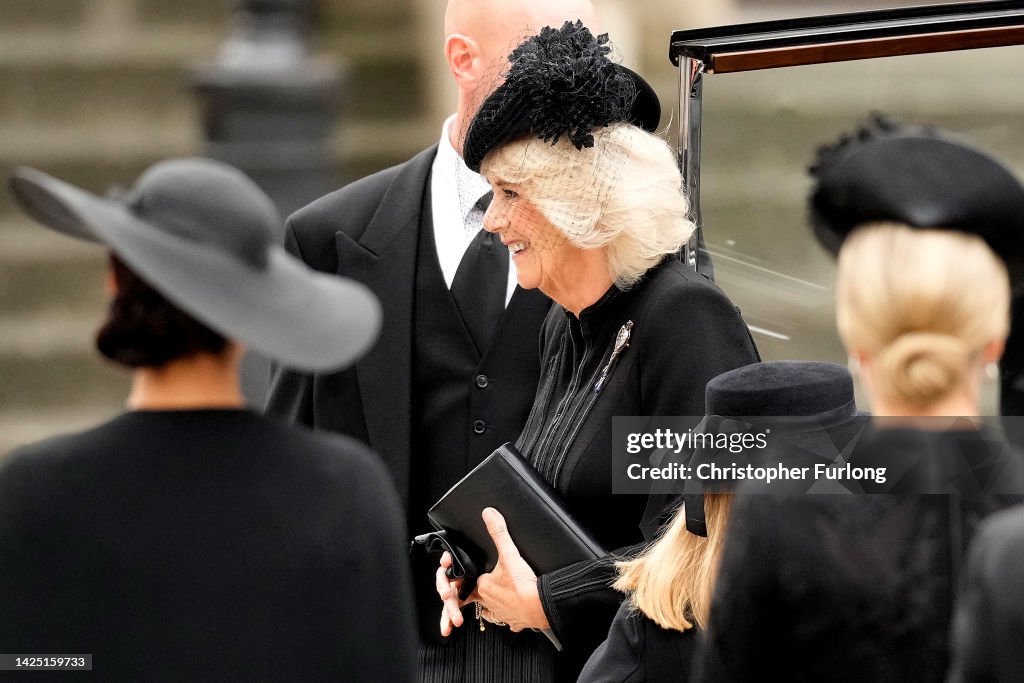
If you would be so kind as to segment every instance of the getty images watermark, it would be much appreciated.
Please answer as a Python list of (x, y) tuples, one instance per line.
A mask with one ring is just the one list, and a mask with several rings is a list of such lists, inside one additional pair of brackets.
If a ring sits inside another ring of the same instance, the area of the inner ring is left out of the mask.
[(997, 417), (995, 428), (964, 417), (914, 421), (847, 414), (826, 416), (737, 418), (705, 417), (617, 417), (613, 419), (613, 492), (642, 494), (657, 491), (669, 493), (727, 491), (739, 493), (812, 493), (835, 494), (878, 493), (997, 493), (1024, 494), (1024, 456), (1006, 443), (999, 430), (1004, 422)]

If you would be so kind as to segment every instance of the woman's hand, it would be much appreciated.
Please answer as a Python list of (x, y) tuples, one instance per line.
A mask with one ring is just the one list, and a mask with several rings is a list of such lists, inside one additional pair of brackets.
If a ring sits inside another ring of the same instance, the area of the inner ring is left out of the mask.
[(550, 628), (539, 597), (536, 575), (523, 558), (509, 535), (503, 516), (494, 508), (485, 508), (482, 517), (498, 553), (498, 561), (492, 572), (479, 576), (475, 591), (463, 602), (459, 597), (463, 579), (450, 580), (445, 571), (453, 564), (449, 552), (443, 552), (435, 578), (436, 589), (443, 603), (440, 625), (441, 636), (449, 636), (455, 628), (463, 625), (462, 607), (473, 602), (480, 603), (480, 616), (491, 623), (506, 625), (515, 632), (529, 628), (546, 629)]
[(477, 600), (480, 604), (482, 617), (490, 622), (507, 624), (511, 630), (516, 632), (529, 628), (550, 629), (539, 595), (536, 575), (520, 554), (509, 534), (503, 516), (494, 508), (485, 508), (482, 517), (498, 553), (498, 562), (493, 571), (479, 577), (477, 587), (469, 601)]
[(464, 602), (460, 600), (459, 595), (463, 580), (459, 579), (452, 580), (447, 577), (446, 570), (452, 566), (452, 559), (450, 553), (446, 551), (441, 555), (440, 566), (436, 573), (436, 588), (440, 597), (444, 604), (442, 610), (440, 625), (440, 629), (442, 636), (446, 637), (450, 635), (455, 627), (463, 625), (463, 617), (461, 611), (463, 605), (473, 601), (473, 598)]

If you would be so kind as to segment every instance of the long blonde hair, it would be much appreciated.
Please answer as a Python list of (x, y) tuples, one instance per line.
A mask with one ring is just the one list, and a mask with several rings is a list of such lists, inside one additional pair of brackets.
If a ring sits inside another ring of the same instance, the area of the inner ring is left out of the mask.
[(877, 365), (874, 388), (881, 395), (905, 405), (923, 408), (964, 385), (987, 343), (1005, 338), (1009, 328), (1010, 289), (1006, 268), (979, 236), (954, 231), (915, 229), (900, 224), (880, 223), (861, 227), (846, 239), (839, 254), (837, 281), (837, 328), (847, 350), (869, 353)]
[(630, 593), (628, 598), (634, 607), (660, 626), (679, 631), (706, 625), (724, 537), (732, 504), (733, 494), (705, 494), (704, 501), (707, 537), (695, 535), (686, 529), (685, 506), (680, 507), (659, 538), (640, 555), (633, 560), (617, 563), (620, 575), (614, 586), (618, 590)]

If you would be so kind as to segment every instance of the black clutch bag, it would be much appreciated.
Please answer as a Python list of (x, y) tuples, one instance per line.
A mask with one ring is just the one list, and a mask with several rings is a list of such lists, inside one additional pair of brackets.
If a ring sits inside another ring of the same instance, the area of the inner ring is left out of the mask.
[(538, 575), (582, 561), (596, 559), (606, 554), (599, 544), (570, 516), (555, 490), (531, 467), (511, 444), (505, 444), (496, 450), (448, 491), (428, 512), (428, 518), (437, 531), (416, 537), (415, 542), (425, 545), (430, 552), (450, 551), (454, 562), (448, 572), (449, 578), (464, 580), (459, 597), (466, 599), (475, 587), (477, 577), (492, 570), (498, 561), (497, 552), (480, 514), (486, 507), (493, 507), (504, 516), (509, 534), (524, 559)]

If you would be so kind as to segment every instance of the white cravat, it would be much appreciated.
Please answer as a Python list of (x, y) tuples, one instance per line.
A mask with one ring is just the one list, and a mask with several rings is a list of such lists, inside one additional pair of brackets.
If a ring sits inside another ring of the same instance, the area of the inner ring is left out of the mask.
[[(437, 152), (432, 167), (430, 187), (434, 238), (440, 265), (446, 284), (450, 288), (461, 260), (468, 246), (482, 226), (484, 211), (474, 207), (482, 196), (490, 191), (490, 186), (481, 176), (468, 168), (450, 142), (449, 129), (456, 116), (452, 115), (444, 124)], [(517, 283), (514, 266), (510, 262), (508, 283), (506, 293), (506, 306), (510, 299)]]

